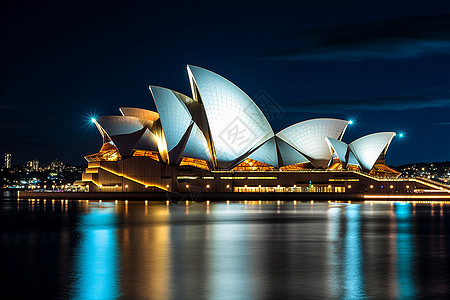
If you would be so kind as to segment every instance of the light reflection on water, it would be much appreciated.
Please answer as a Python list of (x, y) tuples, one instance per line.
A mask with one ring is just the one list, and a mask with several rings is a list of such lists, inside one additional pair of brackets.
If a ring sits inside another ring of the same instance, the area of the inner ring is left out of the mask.
[(74, 263), (76, 278), (74, 278), (73, 295), (74, 299), (115, 299), (119, 294), (119, 285), (118, 258), (119, 254), (117, 245), (116, 226), (116, 215), (113, 208), (108, 206), (104, 207), (94, 207), (89, 210), (89, 213), (81, 216), (77, 227), (80, 233), (79, 245), (75, 248)]
[[(184, 203), (167, 205), (163, 203), (125, 202), (46, 201), (1, 202), (1, 262), (10, 275), (3, 283), (6, 287), (19, 284), (18, 298), (33, 295), (32, 289), (25, 289), (22, 285), (36, 287), (46, 298), (103, 299), (127, 298), (140, 299), (261, 299), (286, 298), (342, 298), (346, 299), (377, 298), (393, 298), (408, 299), (427, 296), (443, 297), (449, 292), (450, 270), (448, 266), (449, 241), (448, 237), (450, 225), (446, 223), (450, 213), (450, 205), (432, 207), (428, 204), (389, 203), (385, 204), (287, 202), (209, 203)], [(434, 279), (439, 285), (429, 285)], [(28, 280), (20, 280), (25, 275)]]

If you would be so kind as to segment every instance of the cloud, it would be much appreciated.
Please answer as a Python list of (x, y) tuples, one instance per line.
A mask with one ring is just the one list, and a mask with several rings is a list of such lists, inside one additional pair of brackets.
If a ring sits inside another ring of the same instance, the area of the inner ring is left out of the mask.
[(412, 109), (422, 109), (427, 108), (450, 107), (450, 95), (443, 97), (438, 97), (419, 95), (415, 95), (411, 96), (376, 97), (352, 99), (330, 99), (295, 103), (297, 104), (291, 104), (283, 105), (283, 109), (287, 112), (346, 112), (354, 110), (388, 111), (398, 111)]
[(427, 54), (450, 54), (450, 14), (433, 16), (402, 18), (358, 24), (317, 27), (298, 32), (292, 38), (296, 44), (288, 49), (262, 56), (262, 58), (271, 59), (302, 60), (327, 61), (341, 60), (350, 61), (360, 61), (366, 59), (411, 59)]

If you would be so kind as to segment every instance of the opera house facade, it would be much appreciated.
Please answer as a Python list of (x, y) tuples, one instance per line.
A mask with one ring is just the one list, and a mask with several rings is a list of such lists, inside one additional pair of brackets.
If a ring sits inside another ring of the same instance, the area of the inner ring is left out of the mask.
[(104, 140), (99, 152), (85, 157), (89, 164), (81, 180), (75, 183), (89, 191), (116, 192), (144, 192), (149, 191), (190, 192), (194, 191), (224, 193), (236, 192), (333, 193), (365, 192), (382, 193), (404, 193), (434, 188), (425, 182), (399, 179), (400, 174), (384, 164), (384, 157), (396, 132), (378, 132), (361, 137), (350, 143), (342, 142), (349, 121), (339, 119), (321, 118), (301, 121), (275, 133), (264, 114), (253, 100), (237, 86), (221, 76), (203, 68), (188, 65), (187, 69), (192, 95), (188, 96), (166, 88), (155, 86), (149, 86), (157, 111), (128, 107), (119, 108), (121, 115), (99, 117), (92, 120)]

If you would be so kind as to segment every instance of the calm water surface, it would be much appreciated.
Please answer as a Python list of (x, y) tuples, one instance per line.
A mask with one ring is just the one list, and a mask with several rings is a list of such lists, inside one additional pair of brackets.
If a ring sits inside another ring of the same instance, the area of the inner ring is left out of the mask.
[(12, 298), (137, 299), (236, 299), (325, 298), (331, 299), (390, 298), (410, 299), (434, 296), (445, 299), (450, 293), (449, 238), (450, 230), (450, 204), (392, 204), (302, 203), (284, 202), (212, 203), (208, 206), (205, 202), (185, 204), (146, 203), (142, 201), (124, 203), (89, 201), (18, 201), (4, 197), (0, 202), (0, 238), (1, 294)]

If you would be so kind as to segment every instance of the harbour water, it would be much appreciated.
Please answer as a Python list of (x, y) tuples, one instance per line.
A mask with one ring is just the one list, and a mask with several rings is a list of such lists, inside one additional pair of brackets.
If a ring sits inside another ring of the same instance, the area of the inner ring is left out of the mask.
[(343, 203), (276, 201), (204, 202), (177, 203), (134, 201), (116, 201), (54, 200), (18, 200), (5, 194), (0, 202), (0, 257), (2, 294), (22, 298), (126, 299), (258, 299), (325, 298), (330, 299), (393, 298), (408, 299), (428, 297), (444, 298), (450, 294), (450, 204), (438, 203)]

